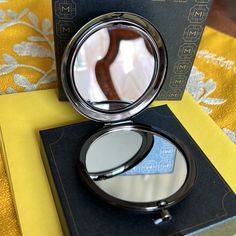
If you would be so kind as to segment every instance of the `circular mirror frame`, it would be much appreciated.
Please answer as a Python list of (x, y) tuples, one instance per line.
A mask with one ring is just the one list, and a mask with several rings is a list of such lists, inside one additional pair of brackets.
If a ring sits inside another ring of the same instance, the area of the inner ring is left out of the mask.
[[(144, 203), (138, 202), (131, 202), (115, 198), (105, 192), (96, 185), (87, 172), (85, 164), (85, 156), (79, 159), (78, 164), (78, 171), (80, 178), (84, 184), (90, 191), (104, 201), (114, 206), (138, 212), (156, 212), (171, 207), (176, 204), (183, 200), (189, 193), (192, 189), (195, 183), (197, 175), (197, 170), (195, 162), (192, 156), (188, 152), (186, 149), (184, 152), (184, 144), (175, 137), (161, 130), (158, 130), (143, 126), (144, 125), (128, 124), (121, 124), (108, 127), (100, 131), (100, 135), (102, 133), (112, 132), (118, 130), (128, 130), (140, 132), (147, 132), (153, 135), (158, 135), (166, 139), (174, 145), (181, 152), (184, 157), (186, 161), (188, 170), (186, 179), (184, 183), (178, 191), (172, 195), (164, 199), (156, 201)], [(85, 155), (84, 151), (87, 149), (84, 149), (82, 154)], [(88, 146), (85, 147), (88, 148)]]
[[(113, 13), (109, 13), (98, 17), (89, 22), (76, 33), (67, 46), (63, 55), (61, 67), (61, 78), (63, 87), (67, 97), (75, 109), (76, 110), (85, 116), (93, 120), (107, 122), (113, 122), (125, 120), (137, 114), (147, 107), (155, 98), (160, 90), (165, 78), (167, 66), (167, 55), (164, 43), (159, 32), (156, 29), (149, 21), (142, 17), (135, 14), (123, 12), (117, 12)], [(73, 71), (76, 56), (83, 43), (93, 34), (104, 27), (111, 25), (118, 25), (121, 24), (134, 28), (144, 34), (153, 48), (153, 53), (155, 64), (154, 73), (150, 84), (144, 94), (136, 101), (130, 105), (124, 108), (111, 111), (99, 109), (93, 106), (83, 99), (76, 88), (74, 80)]]

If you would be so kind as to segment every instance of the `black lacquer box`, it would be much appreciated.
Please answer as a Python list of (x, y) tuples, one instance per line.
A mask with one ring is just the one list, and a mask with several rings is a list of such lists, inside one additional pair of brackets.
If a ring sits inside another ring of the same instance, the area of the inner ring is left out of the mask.
[(85, 188), (78, 176), (77, 165), (81, 145), (88, 136), (102, 127), (103, 124), (91, 121), (42, 131), (40, 133), (42, 142), (43, 158), (45, 166), (49, 179), (59, 215), (64, 231), (65, 235), (79, 235), (83, 236), (92, 235), (96, 236), (121, 235), (151, 235), (155, 236), (178, 235), (185, 235), (230, 218), (236, 215), (236, 200), (233, 192), (204, 154), (167, 106), (162, 106), (149, 109), (132, 119), (134, 122), (147, 125), (151, 127), (165, 132), (182, 144), (187, 154), (193, 157), (197, 167), (197, 175), (196, 182), (188, 197), (178, 204), (171, 208), (172, 220), (158, 225), (154, 225), (155, 214), (138, 214), (121, 209), (115, 208), (104, 202)]

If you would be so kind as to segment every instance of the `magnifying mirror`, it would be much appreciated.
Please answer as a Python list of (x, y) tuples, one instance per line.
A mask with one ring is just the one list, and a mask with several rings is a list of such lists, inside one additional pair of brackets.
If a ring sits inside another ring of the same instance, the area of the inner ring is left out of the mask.
[(161, 212), (161, 222), (171, 218), (167, 209), (185, 198), (193, 186), (196, 175), (196, 169), (193, 159), (184, 152), (181, 143), (177, 143), (176, 139), (162, 131), (147, 126), (133, 123), (132, 118), (146, 108), (157, 96), (165, 79), (167, 64), (167, 54), (163, 39), (157, 29), (146, 19), (140, 16), (130, 13), (117, 12), (105, 14), (91, 21), (81, 28), (69, 43), (63, 55), (61, 72), (62, 82), (66, 95), (75, 109), (90, 119), (104, 123), (104, 127), (87, 138), (78, 153), (78, 169), (79, 175), (86, 186), (94, 193), (109, 204), (131, 210), (142, 212)]

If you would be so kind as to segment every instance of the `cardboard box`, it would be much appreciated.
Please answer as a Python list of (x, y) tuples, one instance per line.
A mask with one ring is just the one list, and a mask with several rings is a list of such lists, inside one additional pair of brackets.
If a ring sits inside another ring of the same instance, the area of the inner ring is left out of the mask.
[[(65, 235), (78, 236), (95, 236), (99, 235), (108, 236), (129, 236), (144, 235), (153, 236), (176, 235), (186, 235), (203, 229), (236, 216), (236, 201), (235, 194), (224, 181), (219, 173), (212, 165), (207, 157), (201, 150), (171, 111), (168, 106), (160, 106), (148, 109), (131, 120), (136, 124), (140, 124), (155, 130), (164, 130), (166, 134), (170, 135), (183, 149), (188, 156), (196, 163), (197, 173), (196, 181), (190, 193), (180, 202), (168, 210), (172, 216), (172, 220), (161, 224), (157, 226), (153, 223), (153, 219), (158, 218), (158, 212), (150, 212), (143, 214), (113, 206), (102, 200), (100, 194), (92, 194), (80, 178), (77, 168), (78, 162), (78, 157), (83, 144), (87, 138), (103, 128), (102, 124), (97, 122), (91, 121), (40, 131), (40, 135), (43, 145), (44, 155), (42, 155), (44, 163), (49, 179), (61, 222)], [(135, 181), (128, 187), (135, 192)], [(164, 155), (155, 154), (160, 158)], [(149, 172), (145, 177), (150, 177)], [(139, 178), (143, 175), (139, 173)], [(146, 184), (151, 184), (147, 180)], [(189, 175), (193, 174), (189, 171)]]
[[(157, 98), (159, 100), (181, 100), (194, 60), (211, 4), (212, 0), (111, 0), (53, 0), (54, 31), (56, 60), (58, 78), (60, 79), (61, 62), (63, 53), (66, 46), (70, 40), (81, 27), (91, 20), (100, 15), (111, 12), (131, 12), (142, 16), (149, 20), (157, 29), (160, 33), (165, 43), (168, 57), (168, 65), (166, 77), (164, 84)], [(63, 89), (60, 86), (59, 93), (60, 100), (66, 99)]]

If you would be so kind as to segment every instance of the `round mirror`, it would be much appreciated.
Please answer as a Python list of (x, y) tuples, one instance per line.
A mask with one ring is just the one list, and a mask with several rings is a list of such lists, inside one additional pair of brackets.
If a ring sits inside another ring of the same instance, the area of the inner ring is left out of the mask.
[[(111, 196), (125, 201), (136, 202), (148, 202), (159, 201), (167, 198), (177, 192), (183, 185), (186, 179), (188, 171), (186, 161), (182, 153), (164, 139), (157, 136), (155, 138), (155, 144), (149, 155), (139, 164), (123, 174), (112, 178), (95, 182), (98, 187)], [(159, 145), (164, 145), (161, 152), (157, 151)]]
[[(102, 130), (96, 133), (87, 139), (81, 150), (80, 159), (83, 164), (86, 168), (89, 175), (93, 180), (97, 180), (106, 179), (122, 173), (130, 168), (135, 165), (143, 159), (152, 147), (154, 142), (153, 135), (145, 132), (140, 132), (136, 130), (133, 131), (129, 130), (116, 130), (116, 132), (110, 132), (106, 133), (106, 129), (102, 129)], [(130, 139), (132, 141), (130, 144)]]
[[(159, 203), (165, 203), (165, 208), (174, 204), (183, 199), (192, 187), (195, 179), (196, 173), (194, 162), (191, 158), (185, 155), (181, 148), (168, 137), (158, 132), (153, 132), (140, 126), (132, 125), (125, 125), (121, 126), (108, 128), (101, 131), (88, 142), (84, 145), (80, 155), (80, 160), (79, 171), (83, 180), (88, 187), (106, 201), (114, 205), (136, 210), (151, 211), (160, 209)], [(152, 137), (149, 141), (150, 145), (144, 151), (140, 151), (142, 144), (148, 137)], [(133, 156), (137, 157), (134, 159), (130, 158)]]
[(164, 44), (158, 31), (153, 27), (151, 23), (142, 17), (131, 13), (109, 13), (93, 20), (80, 29), (68, 45), (63, 55), (61, 75), (63, 86), (67, 96), (76, 110), (88, 117), (95, 120), (109, 122), (127, 119), (138, 113), (145, 108), (152, 102), (159, 92), (165, 77), (167, 63), (167, 59)]
[[(139, 99), (144, 94), (151, 82), (154, 74), (155, 63), (153, 54), (153, 48), (148, 38), (139, 28), (123, 24), (110, 24), (94, 33), (87, 38), (79, 49), (75, 57), (73, 70), (73, 74), (75, 86), (78, 92), (85, 101), (98, 108), (106, 110), (111, 110), (123, 108), (131, 104)], [(114, 104), (117, 106), (111, 106), (108, 104)]]

